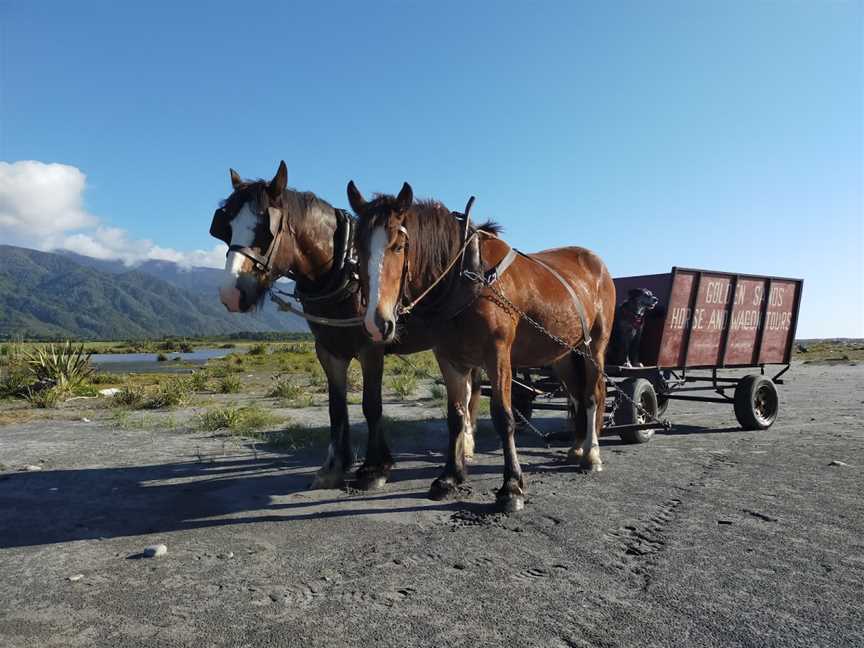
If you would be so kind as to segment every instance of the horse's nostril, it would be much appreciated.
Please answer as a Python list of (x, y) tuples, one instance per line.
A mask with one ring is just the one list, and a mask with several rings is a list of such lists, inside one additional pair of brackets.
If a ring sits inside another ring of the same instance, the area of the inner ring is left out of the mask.
[(394, 328), (394, 323), (390, 320), (385, 320), (383, 328), (384, 337), (389, 338)]

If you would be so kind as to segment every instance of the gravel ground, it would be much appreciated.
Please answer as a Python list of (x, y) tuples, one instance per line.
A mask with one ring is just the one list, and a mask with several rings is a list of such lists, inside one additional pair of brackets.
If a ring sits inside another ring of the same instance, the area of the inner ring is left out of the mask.
[[(543, 448), (529, 434), (519, 437), (529, 496), (524, 512), (508, 516), (492, 512), (493, 491), (500, 483), (501, 458), (493, 432), (481, 430), (470, 485), (459, 502), (439, 503), (426, 500), (426, 490), (440, 468), (444, 434), (441, 420), (406, 425), (411, 432), (392, 436), (399, 464), (385, 490), (373, 493), (305, 490), (323, 452), (267, 453), (238, 441), (198, 434), (152, 430), (115, 430), (101, 422), (34, 421), (0, 427), (0, 642), (2, 646), (396, 646), (864, 646), (864, 504), (862, 500), (864, 366), (795, 365), (783, 390), (780, 419), (769, 432), (738, 431), (730, 407), (672, 402), (668, 414), (677, 427), (642, 446), (622, 445), (615, 436), (602, 441), (606, 472), (584, 475), (560, 463), (563, 447)], [(164, 557), (143, 558), (145, 546), (166, 544)], [(547, 430), (561, 429), (562, 419), (539, 419)], [(410, 416), (413, 408), (402, 405), (397, 415)]]

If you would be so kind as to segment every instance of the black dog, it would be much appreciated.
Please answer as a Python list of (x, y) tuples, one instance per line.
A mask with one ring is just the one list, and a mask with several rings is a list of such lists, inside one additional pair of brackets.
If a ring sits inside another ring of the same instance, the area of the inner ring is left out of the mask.
[(627, 366), (642, 366), (639, 357), (639, 351), (646, 312), (653, 309), (659, 301), (650, 290), (639, 288), (628, 291), (628, 299), (617, 308), (607, 358), (608, 364)]

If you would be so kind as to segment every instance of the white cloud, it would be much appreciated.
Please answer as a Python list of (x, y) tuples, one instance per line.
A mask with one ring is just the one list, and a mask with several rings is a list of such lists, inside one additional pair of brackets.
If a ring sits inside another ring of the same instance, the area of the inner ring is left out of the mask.
[(0, 242), (45, 250), (60, 248), (101, 259), (119, 259), (131, 266), (150, 259), (171, 261), (183, 266), (197, 266), (220, 267), (224, 265), (226, 247), (223, 243), (216, 244), (209, 250), (180, 251), (159, 246), (149, 240), (131, 240), (125, 230), (107, 225), (84, 209), (83, 204), (86, 176), (77, 167), (61, 164), (48, 164), (36, 161), (19, 161), (14, 163), (0, 162)]

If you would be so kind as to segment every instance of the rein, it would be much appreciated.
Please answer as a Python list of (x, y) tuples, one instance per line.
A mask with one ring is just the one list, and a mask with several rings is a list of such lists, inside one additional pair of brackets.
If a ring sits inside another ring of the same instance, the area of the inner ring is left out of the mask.
[(295, 307), (289, 302), (281, 297), (271, 292), (271, 301), (277, 304), (279, 310), (287, 311), (299, 316), (312, 323), (340, 328), (348, 328), (362, 325), (363, 317), (345, 318), (331, 318), (307, 314), (302, 310)]
[[(461, 258), (462, 259), (467, 248), (478, 235), (479, 230), (476, 230), (470, 234), (454, 257), (451, 260), (448, 265), (444, 270), (427, 289), (422, 292), (419, 296), (406, 306), (399, 305), (399, 315), (408, 314), (449, 274), (449, 272)], [(408, 239), (407, 231), (401, 228), (406, 237), (406, 242)], [(406, 274), (403, 269), (403, 283)], [(406, 251), (406, 266), (407, 264), (407, 249)]]

